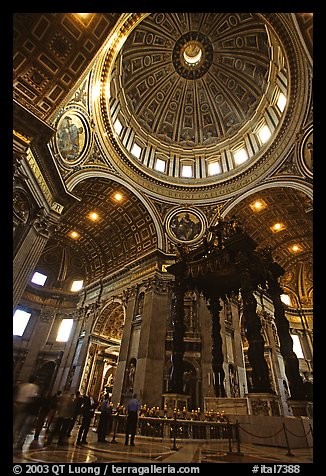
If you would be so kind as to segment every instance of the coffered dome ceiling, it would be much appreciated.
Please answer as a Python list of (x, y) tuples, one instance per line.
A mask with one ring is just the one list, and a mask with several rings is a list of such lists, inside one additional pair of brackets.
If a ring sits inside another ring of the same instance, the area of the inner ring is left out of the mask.
[[(54, 156), (66, 187), (78, 200), (65, 207), (58, 231), (49, 241), (39, 264), (50, 265), (54, 283), (62, 276), (63, 262), (69, 263), (71, 277), (81, 273), (86, 286), (94, 283), (158, 248), (166, 252), (170, 251), (162, 226), (167, 213), (179, 205), (201, 211), (211, 224), (218, 209), (227, 217), (234, 214), (241, 220), (260, 247), (272, 248), (274, 257), (286, 270), (285, 281), (307, 306), (312, 303), (312, 195), (311, 191), (313, 148), (311, 94), (312, 56), (312, 15), (284, 13), (92, 13), (84, 18), (75, 13), (15, 14), (14, 99), (58, 132), (64, 128), (64, 119), (72, 118), (85, 134), (80, 139), (81, 154)], [(250, 207), (255, 200), (264, 200), (267, 207), (256, 214)], [(24, 197), (16, 195), (16, 212), (26, 216), (21, 204)], [(119, 205), (110, 198), (119, 191), (125, 198)], [(286, 227), (278, 234), (270, 229), (278, 221)], [(101, 219), (92, 223), (88, 214), (96, 211)], [(297, 243), (302, 250), (294, 255), (289, 247)], [(74, 241), (68, 234), (76, 229), (80, 236)], [(20, 125), (18, 114), (15, 122)]]
[(133, 120), (141, 138), (154, 142), (158, 140), (166, 147), (172, 146), (180, 151), (193, 153), (193, 149), (201, 148), (206, 145), (216, 145), (227, 137), (231, 137), (254, 116), (260, 102), (267, 92), (267, 82), (270, 69), (271, 50), (266, 26), (257, 16), (250, 14), (221, 14), (198, 13), (170, 14), (162, 13), (151, 15), (141, 22), (129, 36), (122, 49), (117, 62), (119, 79), (117, 95), (121, 98), (121, 108), (127, 115), (127, 121)]
[[(283, 125), (293, 119), (294, 110), (298, 105), (294, 100), (297, 84), (289, 82), (289, 72), (298, 68), (292, 53), (288, 55), (281, 38), (286, 32), (277, 18), (271, 15), (248, 13), (154, 13), (145, 16), (127, 36), (114, 61), (109, 54), (98, 66), (94, 81), (101, 81), (100, 106), (95, 106), (103, 146), (119, 168), (135, 180), (138, 176), (161, 186), (159, 194), (168, 195), (165, 190), (171, 186), (196, 191), (220, 188), (215, 197), (244, 187), (243, 176), (254, 165), (257, 179), (275, 165), (288, 145), (289, 135), (285, 139)], [(143, 183), (143, 187), (155, 192), (147, 183)], [(192, 195), (192, 199), (201, 199), (203, 195)], [(231, 185), (231, 189), (221, 189)]]

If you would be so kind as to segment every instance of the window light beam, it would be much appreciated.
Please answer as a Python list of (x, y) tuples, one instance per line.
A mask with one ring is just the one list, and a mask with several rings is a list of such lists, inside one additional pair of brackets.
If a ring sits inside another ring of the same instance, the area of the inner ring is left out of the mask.
[(19, 336), (23, 335), (28, 323), (31, 316), (31, 313), (24, 311), (20, 309), (17, 309), (14, 314), (13, 317), (13, 335)]
[(239, 165), (247, 161), (248, 160), (248, 156), (247, 151), (243, 148), (238, 150), (234, 153), (234, 158), (236, 165)]
[(44, 285), (47, 278), (47, 276), (41, 273), (37, 272), (35, 272), (31, 280), (33, 283), (41, 286), (45, 286)]
[(69, 338), (71, 331), (73, 323), (73, 319), (63, 319), (60, 325), (56, 340), (56, 342), (67, 342)]

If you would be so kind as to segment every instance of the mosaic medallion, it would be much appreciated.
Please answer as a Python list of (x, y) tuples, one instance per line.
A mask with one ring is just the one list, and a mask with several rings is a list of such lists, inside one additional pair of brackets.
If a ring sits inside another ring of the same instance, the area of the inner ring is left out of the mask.
[(62, 115), (57, 125), (56, 140), (56, 145), (61, 158), (66, 165), (74, 165), (80, 161), (84, 156), (87, 150), (90, 136), (88, 126), (84, 117), (77, 111), (69, 110)]
[(312, 126), (304, 135), (300, 145), (300, 163), (299, 165), (303, 168), (303, 172), (310, 177), (314, 176), (313, 175), (313, 131)]
[(188, 244), (197, 242), (202, 236), (205, 230), (205, 219), (197, 210), (189, 209), (178, 209), (169, 214), (166, 220), (166, 229), (169, 236), (173, 241), (180, 243), (188, 243)]

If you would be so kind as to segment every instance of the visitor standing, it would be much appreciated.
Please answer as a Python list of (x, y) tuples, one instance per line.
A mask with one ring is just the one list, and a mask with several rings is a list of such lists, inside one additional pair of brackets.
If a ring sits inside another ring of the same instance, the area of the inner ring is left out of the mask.
[(87, 394), (89, 395), (84, 396), (83, 402), (81, 408), (81, 412), (82, 418), (81, 425), (78, 432), (76, 443), (76, 445), (84, 444), (88, 444), (87, 437), (91, 421), (94, 415), (96, 408), (98, 404), (93, 398), (91, 394)]
[(108, 425), (111, 412), (111, 409), (109, 395), (106, 393), (100, 405), (100, 414), (98, 426), (97, 430), (98, 438), (98, 442), (102, 442), (105, 443), (107, 442), (106, 437), (108, 433)]
[(125, 407), (127, 416), (126, 418), (125, 439), (125, 445), (128, 445), (129, 441), (129, 435), (130, 437), (130, 446), (134, 446), (134, 440), (137, 426), (139, 409), (140, 409), (140, 403), (137, 398), (137, 394), (134, 394)]

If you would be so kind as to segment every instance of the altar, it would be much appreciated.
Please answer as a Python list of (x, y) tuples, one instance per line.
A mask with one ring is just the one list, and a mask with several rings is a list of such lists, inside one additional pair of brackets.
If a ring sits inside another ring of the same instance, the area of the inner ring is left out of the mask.
[[(299, 372), (299, 362), (293, 350), (293, 343), (281, 298), (283, 291), (278, 282), (279, 277), (284, 274), (284, 269), (274, 261), (269, 250), (257, 250), (257, 244), (243, 229), (236, 219), (225, 221), (220, 217), (216, 225), (209, 227), (201, 245), (191, 250), (185, 245), (179, 245), (176, 263), (167, 267), (167, 271), (175, 276), (173, 316), (173, 336), (171, 362), (172, 366), (168, 393), (182, 394), (183, 384), (183, 364), (185, 327), (184, 320), (184, 296), (187, 291), (196, 290), (204, 296), (211, 315), (213, 398), (210, 394), (205, 397), (205, 405), (208, 410), (222, 411), (235, 414), (252, 414), (258, 411), (259, 404), (265, 415), (280, 415), (280, 399), (271, 387), (268, 365), (265, 359), (264, 340), (260, 318), (256, 311), (257, 303), (254, 292), (266, 292), (274, 304), (274, 318), (280, 342), (280, 350), (283, 360), (292, 400), (305, 401), (305, 393), (301, 376)], [(243, 312), (243, 327), (248, 344), (247, 355), (251, 369), (251, 384), (249, 394), (230, 398), (226, 393), (224, 365), (225, 361), (221, 331), (221, 302), (226, 301), (231, 297), (241, 295)]]

